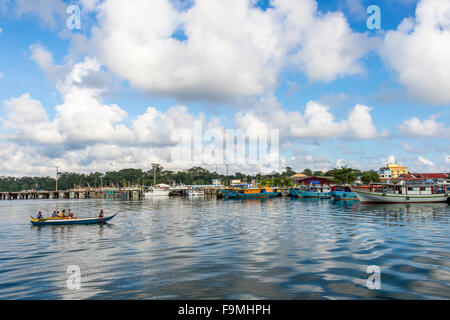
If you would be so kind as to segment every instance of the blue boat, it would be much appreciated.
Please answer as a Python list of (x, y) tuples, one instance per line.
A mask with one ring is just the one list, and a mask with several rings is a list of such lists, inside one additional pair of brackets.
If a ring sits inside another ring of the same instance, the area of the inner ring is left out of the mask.
[(290, 188), (289, 191), (291, 196), (301, 198), (316, 198), (329, 199), (332, 197), (329, 191), (329, 186), (323, 185), (311, 185), (309, 186), (303, 186), (294, 188)]
[(358, 200), (358, 198), (356, 195), (356, 193), (352, 192), (349, 186), (333, 186), (330, 193), (332, 196), (334, 200)]
[(115, 217), (118, 213), (108, 217), (100, 218), (58, 218), (60, 219), (50, 218), (36, 219), (32, 217), (30, 217), (31, 219), (31, 223), (35, 226), (58, 225), (72, 225), (81, 224), (85, 225), (90, 224), (101, 224), (106, 223)]

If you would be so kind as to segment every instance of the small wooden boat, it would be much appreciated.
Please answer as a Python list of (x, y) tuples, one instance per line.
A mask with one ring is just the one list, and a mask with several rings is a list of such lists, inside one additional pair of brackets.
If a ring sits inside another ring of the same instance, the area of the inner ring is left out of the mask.
[(108, 217), (104, 217), (103, 219), (96, 217), (98, 218), (70, 218), (66, 217), (62, 218), (52, 217), (48, 218), (38, 219), (31, 217), (31, 222), (33, 226), (56, 225), (61, 225), (84, 224), (102, 224), (107, 222), (114, 218), (118, 213)]

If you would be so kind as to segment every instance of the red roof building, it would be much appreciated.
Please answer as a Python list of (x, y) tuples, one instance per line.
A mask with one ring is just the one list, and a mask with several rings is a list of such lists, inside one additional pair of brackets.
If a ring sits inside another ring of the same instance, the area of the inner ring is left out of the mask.
[(408, 174), (403, 174), (396, 178), (391, 178), (381, 179), (381, 182), (398, 182), (402, 181), (407, 182), (425, 182), (428, 180), (440, 181), (445, 180), (450, 178), (449, 174), (443, 173), (406, 173)]

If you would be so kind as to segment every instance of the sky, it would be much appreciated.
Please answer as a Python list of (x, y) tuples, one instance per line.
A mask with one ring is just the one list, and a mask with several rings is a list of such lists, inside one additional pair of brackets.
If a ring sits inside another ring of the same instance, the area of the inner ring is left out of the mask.
[[(0, 176), (54, 176), (56, 167), (65, 172), (103, 172), (128, 168), (150, 169), (152, 163), (160, 163), (165, 169), (178, 170), (198, 165), (223, 173), (239, 171), (248, 173), (269, 172), (290, 167), (299, 172), (307, 168), (321, 171), (348, 166), (363, 170), (378, 169), (394, 159), (414, 172), (450, 172), (450, 0), (341, 0), (184, 0), (72, 0), (0, 0)], [(237, 156), (228, 156), (228, 148), (236, 148)], [(374, 4), (379, 11), (369, 10)]]

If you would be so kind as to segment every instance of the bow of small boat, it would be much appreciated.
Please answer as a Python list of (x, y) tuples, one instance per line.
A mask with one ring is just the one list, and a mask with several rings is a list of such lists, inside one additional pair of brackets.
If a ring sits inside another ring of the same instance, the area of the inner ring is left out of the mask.
[(103, 221), (106, 222), (112, 220), (118, 213), (118, 212), (108, 217), (103, 218)]

